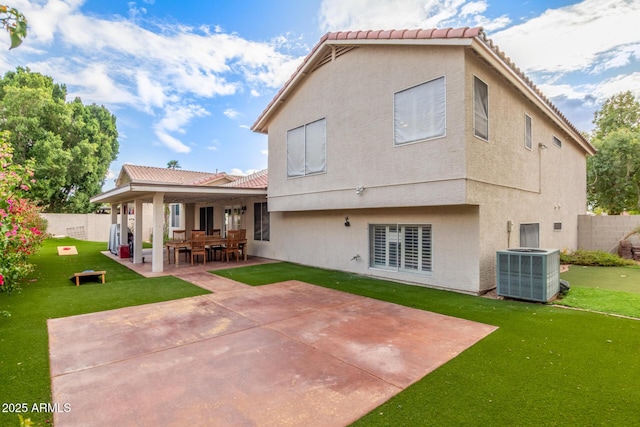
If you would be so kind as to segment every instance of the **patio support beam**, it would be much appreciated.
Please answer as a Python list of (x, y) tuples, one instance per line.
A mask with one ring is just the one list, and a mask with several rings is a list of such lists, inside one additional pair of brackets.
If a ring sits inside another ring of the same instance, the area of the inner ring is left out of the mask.
[(164, 193), (159, 192), (154, 194), (153, 199), (153, 225), (152, 272), (157, 273), (163, 272), (163, 254), (164, 248), (163, 244), (164, 226)]
[(143, 203), (141, 199), (136, 199), (134, 207), (134, 235), (133, 248), (134, 252), (133, 261), (135, 263), (142, 263), (142, 234), (143, 226), (142, 219), (143, 207)]

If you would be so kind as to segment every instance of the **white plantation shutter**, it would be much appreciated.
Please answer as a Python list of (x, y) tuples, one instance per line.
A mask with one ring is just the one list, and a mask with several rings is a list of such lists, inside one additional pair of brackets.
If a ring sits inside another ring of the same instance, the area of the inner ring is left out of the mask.
[(426, 225), (421, 228), (421, 247), (422, 251), (421, 256), (422, 263), (421, 268), (422, 271), (432, 271), (432, 242), (431, 225)]
[(397, 271), (432, 272), (432, 240), (431, 225), (370, 225), (370, 267)]
[(418, 227), (414, 226), (404, 226), (404, 248), (403, 261), (402, 265), (404, 269), (413, 270), (417, 270), (419, 262), (419, 244)]

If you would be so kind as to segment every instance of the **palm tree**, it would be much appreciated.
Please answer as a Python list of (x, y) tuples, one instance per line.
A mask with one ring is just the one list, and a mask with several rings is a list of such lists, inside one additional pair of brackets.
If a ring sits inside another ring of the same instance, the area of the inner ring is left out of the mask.
[(167, 168), (174, 170), (176, 169), (180, 169), (182, 167), (178, 164), (180, 163), (176, 160), (172, 160), (167, 163)]

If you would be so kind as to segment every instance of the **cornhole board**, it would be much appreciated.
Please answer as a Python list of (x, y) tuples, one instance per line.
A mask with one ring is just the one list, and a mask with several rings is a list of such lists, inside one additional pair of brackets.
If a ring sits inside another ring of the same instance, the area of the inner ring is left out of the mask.
[(60, 256), (69, 255), (76, 255), (78, 254), (77, 249), (75, 246), (58, 246), (57, 249), (58, 253)]
[(80, 279), (83, 277), (94, 277), (99, 278), (101, 279), (101, 283), (104, 284), (105, 282), (106, 271), (98, 271), (88, 270), (83, 272), (75, 273), (71, 278), (70, 276), (70, 280), (75, 280), (76, 287), (80, 285)]

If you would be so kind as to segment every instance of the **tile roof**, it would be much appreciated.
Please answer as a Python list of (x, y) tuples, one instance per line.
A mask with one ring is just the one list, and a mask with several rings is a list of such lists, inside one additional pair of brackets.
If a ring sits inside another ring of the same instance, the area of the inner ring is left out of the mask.
[(208, 172), (200, 172), (177, 169), (173, 169), (125, 164), (122, 169), (129, 177), (132, 183), (154, 183), (177, 184), (189, 184), (195, 181), (205, 179), (215, 174)]
[(265, 169), (254, 173), (247, 176), (242, 177), (232, 182), (223, 185), (221, 185), (225, 187), (246, 188), (267, 188), (268, 184), (268, 171), (269, 170)]
[(464, 27), (460, 28), (397, 30), (357, 31), (332, 32), (325, 34), (313, 48), (300, 65), (256, 120), (251, 129), (256, 132), (266, 133), (266, 119), (278, 102), (284, 101), (284, 94), (290, 89), (297, 84), (297, 79), (305, 74), (303, 70), (310, 66), (311, 61), (315, 60), (320, 50), (326, 46), (338, 42), (342, 44), (351, 42), (355, 45), (377, 43), (387, 43), (392, 40), (401, 43), (422, 40), (426, 42), (430, 40), (436, 41), (441, 40), (451, 41), (468, 39), (477, 41), (498, 57), (505, 66), (518, 76), (535, 96), (542, 100), (551, 111), (566, 125), (576, 133), (576, 137), (581, 139), (582, 144), (588, 151), (594, 147), (583, 137), (581, 133), (519, 68), (488, 38), (482, 27)]
[(209, 186), (213, 182), (223, 180), (224, 181), (215, 186), (225, 187), (246, 188), (267, 188), (268, 178), (268, 174), (266, 169), (247, 176), (235, 176), (220, 172), (213, 173), (154, 167), (124, 164), (119, 180), (123, 179), (123, 172), (127, 175), (132, 183), (147, 183), (193, 186)]

